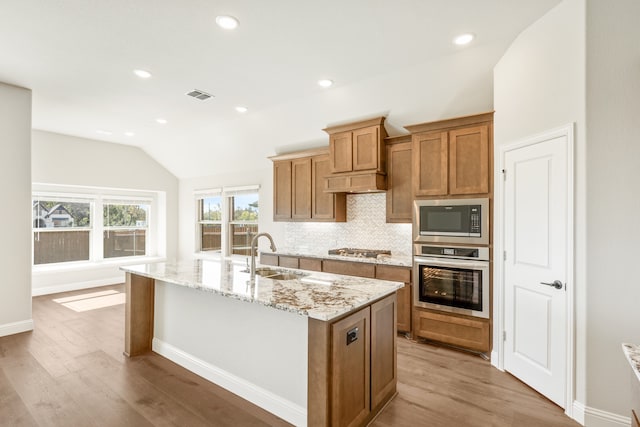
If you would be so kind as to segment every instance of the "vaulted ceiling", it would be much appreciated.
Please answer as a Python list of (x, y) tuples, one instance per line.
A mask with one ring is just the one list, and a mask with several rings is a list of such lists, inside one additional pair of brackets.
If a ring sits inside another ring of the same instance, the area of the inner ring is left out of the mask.
[[(385, 114), (387, 129), (390, 135), (406, 133), (402, 125), (492, 110), (492, 68), (519, 33), (560, 1), (556, 0), (339, 0), (312, 1), (298, 0), (56, 0), (0, 0), (0, 81), (33, 89), (33, 128), (140, 147), (180, 178), (267, 167), (267, 156), (296, 149), (328, 144), (322, 127)], [(214, 24), (217, 15), (234, 15), (241, 24), (234, 30), (225, 30)], [(475, 33), (475, 41), (464, 47), (453, 45), (452, 38), (464, 32)], [(195, 88), (214, 95), (204, 102), (184, 95)], [(333, 86), (325, 90), (315, 83), (324, 77), (335, 81)], [(150, 79), (141, 79), (132, 73), (135, 68), (152, 72)], [(237, 113), (236, 106), (247, 106), (248, 112)], [(167, 120), (166, 125), (155, 122), (158, 117)]]

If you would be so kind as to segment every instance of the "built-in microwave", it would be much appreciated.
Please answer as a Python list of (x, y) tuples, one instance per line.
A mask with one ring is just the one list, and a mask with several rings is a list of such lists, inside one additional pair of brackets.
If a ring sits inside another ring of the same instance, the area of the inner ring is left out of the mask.
[(489, 198), (465, 199), (419, 200), (414, 201), (413, 225), (414, 243), (450, 243), (489, 245)]

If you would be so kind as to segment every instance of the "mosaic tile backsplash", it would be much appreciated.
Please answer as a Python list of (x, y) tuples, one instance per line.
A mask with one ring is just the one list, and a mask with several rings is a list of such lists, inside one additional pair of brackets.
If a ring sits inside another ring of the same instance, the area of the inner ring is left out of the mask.
[(347, 223), (297, 223), (291, 222), (285, 224), (285, 243), (287, 248), (300, 250), (304, 252), (324, 252), (332, 249), (345, 247), (380, 250), (391, 250), (393, 255), (404, 256), (410, 256), (412, 249), (411, 224), (394, 224), (386, 223), (386, 193), (375, 193), (371, 194), (359, 194), (347, 195)]

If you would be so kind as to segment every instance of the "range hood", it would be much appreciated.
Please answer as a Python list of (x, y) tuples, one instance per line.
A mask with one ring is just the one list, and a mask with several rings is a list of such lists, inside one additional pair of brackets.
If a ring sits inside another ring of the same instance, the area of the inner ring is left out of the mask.
[(333, 193), (364, 193), (385, 192), (387, 188), (386, 174), (374, 171), (369, 172), (338, 174), (333, 174), (325, 177), (324, 181), (324, 192)]

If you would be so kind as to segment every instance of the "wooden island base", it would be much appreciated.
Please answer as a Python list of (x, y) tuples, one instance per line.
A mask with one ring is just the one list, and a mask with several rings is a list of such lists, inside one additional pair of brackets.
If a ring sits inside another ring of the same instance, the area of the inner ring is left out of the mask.
[[(388, 295), (338, 318), (327, 321), (308, 318), (307, 408), (307, 425), (315, 427), (364, 426), (370, 422), (396, 393), (397, 375), (396, 351), (397, 341), (396, 325), (397, 313), (396, 293)], [(131, 357), (151, 351), (154, 334), (154, 311), (155, 279), (127, 272), (126, 276), (125, 345), (124, 355)]]

